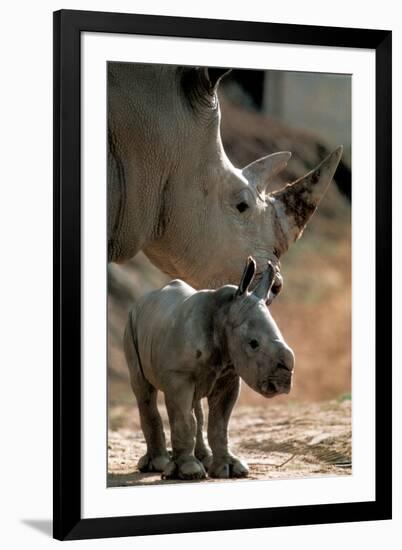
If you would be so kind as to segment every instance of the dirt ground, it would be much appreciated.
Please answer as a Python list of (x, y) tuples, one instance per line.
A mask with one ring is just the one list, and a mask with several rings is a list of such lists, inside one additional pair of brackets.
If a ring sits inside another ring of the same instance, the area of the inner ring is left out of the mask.
[[(351, 400), (347, 397), (336, 400), (312, 404), (286, 403), (268, 404), (264, 406), (252, 406), (240, 405), (236, 406), (230, 424), (230, 437), (232, 450), (246, 461), (250, 468), (249, 479), (285, 479), (303, 477), (337, 475), (350, 475), (352, 471), (351, 444)], [(179, 481), (161, 481), (160, 474), (140, 473), (136, 467), (139, 457), (145, 453), (145, 444), (136, 407), (125, 404), (111, 407), (109, 413), (108, 466), (108, 486), (129, 486), (162, 483), (182, 483)], [(169, 442), (168, 425), (163, 405), (159, 407), (164, 420), (166, 437)], [(200, 483), (215, 482), (220, 480), (206, 479)]]

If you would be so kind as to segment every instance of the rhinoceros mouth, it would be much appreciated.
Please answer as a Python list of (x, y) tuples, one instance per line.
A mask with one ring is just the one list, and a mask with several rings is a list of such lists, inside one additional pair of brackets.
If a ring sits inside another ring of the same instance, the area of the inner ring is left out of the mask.
[(263, 396), (269, 398), (271, 398), (280, 393), (280, 390), (277, 383), (272, 381), (267, 381), (262, 384), (261, 387), (260, 391)]
[(263, 396), (267, 398), (271, 398), (277, 395), (284, 394), (289, 394), (291, 387), (291, 382), (281, 383), (276, 380), (268, 380), (261, 385), (260, 392)]

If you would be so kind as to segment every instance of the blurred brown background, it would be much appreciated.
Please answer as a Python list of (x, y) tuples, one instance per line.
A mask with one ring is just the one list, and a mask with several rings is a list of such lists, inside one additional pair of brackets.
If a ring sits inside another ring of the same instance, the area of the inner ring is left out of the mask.
[[(295, 351), (296, 363), (294, 385), (290, 395), (277, 397), (274, 402), (319, 401), (333, 399), (349, 399), (351, 390), (351, 175), (350, 165), (351, 151), (351, 76), (272, 71), (245, 71), (235, 70), (225, 79), (220, 88), (220, 97), (222, 116), (222, 137), (227, 154), (235, 166), (242, 167), (261, 156), (287, 149), (294, 154), (281, 184), (296, 179), (317, 164), (338, 144), (344, 144), (344, 156), (329, 190), (301, 238), (282, 259), (284, 289), (270, 309), (288, 343)], [(137, 297), (166, 283), (169, 279), (150, 263), (142, 253), (123, 266), (109, 265), (108, 323), (108, 373), (109, 407), (135, 403), (130, 389), (122, 346), (122, 335), (130, 306)], [(249, 405), (260, 405), (269, 403), (243, 384), (240, 402)]]

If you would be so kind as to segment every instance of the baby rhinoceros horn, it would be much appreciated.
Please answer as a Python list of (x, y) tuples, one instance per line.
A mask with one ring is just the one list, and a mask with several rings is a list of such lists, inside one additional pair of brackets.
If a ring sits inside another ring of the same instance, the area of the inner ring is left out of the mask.
[[(270, 261), (268, 264), (259, 281), (252, 292), (258, 299), (261, 299), (267, 302), (269, 294), (275, 279), (276, 275), (275, 269)], [(245, 294), (249, 288), (253, 280), (256, 270), (256, 261), (250, 256), (247, 260), (236, 294), (236, 296), (241, 296)]]
[(264, 271), (260, 280), (254, 289), (253, 294), (260, 299), (264, 300), (266, 302), (268, 299), (268, 297), (276, 276), (275, 270), (271, 262), (268, 262), (268, 265), (265, 271)]

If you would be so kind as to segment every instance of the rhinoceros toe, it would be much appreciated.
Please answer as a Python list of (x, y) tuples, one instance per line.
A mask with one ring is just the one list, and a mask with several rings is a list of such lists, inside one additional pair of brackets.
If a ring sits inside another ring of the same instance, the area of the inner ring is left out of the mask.
[(231, 477), (245, 477), (248, 475), (249, 471), (247, 464), (238, 459), (235, 459), (232, 464), (231, 467)]
[(204, 456), (201, 461), (202, 462), (204, 467), (206, 470), (207, 471), (211, 468), (213, 461), (212, 453)]
[(213, 460), (212, 454), (211, 451), (206, 450), (202, 452), (197, 452), (196, 450), (195, 454), (196, 458), (202, 463), (206, 471), (208, 471), (212, 464)]
[(147, 453), (140, 458), (138, 462), (138, 469), (142, 472), (163, 472), (165, 468), (170, 461), (170, 458), (168, 454), (164, 455), (160, 455), (152, 457)]
[(206, 472), (204, 467), (202, 463), (195, 458), (189, 458), (184, 461), (173, 461), (169, 462), (165, 468), (162, 474), (162, 479), (170, 479), (193, 480), (202, 479), (206, 478)]
[(237, 458), (230, 456), (219, 460), (214, 460), (211, 466), (208, 471), (209, 477), (222, 479), (246, 477), (249, 472), (248, 466), (243, 462)]

